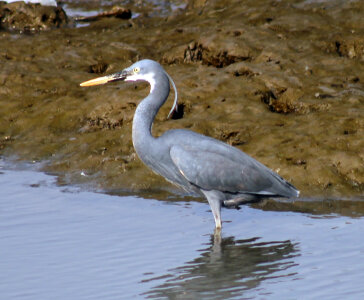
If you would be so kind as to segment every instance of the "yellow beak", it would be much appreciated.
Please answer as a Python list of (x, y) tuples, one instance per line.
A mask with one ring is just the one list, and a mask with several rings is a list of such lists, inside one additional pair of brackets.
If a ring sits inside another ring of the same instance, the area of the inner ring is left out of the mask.
[(117, 81), (126, 79), (130, 72), (126, 71), (128, 70), (124, 70), (120, 72), (119, 72), (109, 75), (89, 80), (81, 83), (80, 86), (84, 87), (87, 86), (91, 86), (105, 84), (109, 82)]
[(84, 87), (89, 86), (99, 85), (104, 84), (113, 80), (113, 77), (111, 76), (102, 76), (104, 77), (100, 77), (93, 79), (80, 83), (80, 86)]

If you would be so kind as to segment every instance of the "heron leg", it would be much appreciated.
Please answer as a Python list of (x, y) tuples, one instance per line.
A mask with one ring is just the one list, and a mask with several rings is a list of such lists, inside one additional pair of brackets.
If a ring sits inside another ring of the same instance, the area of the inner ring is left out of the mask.
[(222, 201), (220, 196), (218, 192), (214, 191), (211, 191), (201, 190), (207, 199), (212, 211), (215, 221), (215, 228), (218, 230), (220, 230), (222, 226), (221, 217), (221, 205)]
[(223, 201), (222, 206), (231, 209), (240, 209), (240, 205), (242, 205), (254, 203), (259, 202), (259, 201), (264, 198), (257, 195), (253, 195), (245, 194), (246, 195), (241, 195), (237, 197)]

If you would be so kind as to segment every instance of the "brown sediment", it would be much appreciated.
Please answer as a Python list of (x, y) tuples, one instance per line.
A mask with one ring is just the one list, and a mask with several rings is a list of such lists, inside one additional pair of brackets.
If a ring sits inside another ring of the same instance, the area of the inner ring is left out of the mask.
[(66, 25), (68, 21), (65, 12), (61, 7), (43, 6), (37, 3), (25, 3), (22, 1), (18, 1), (10, 3), (2, 2), (0, 0), (0, 29), (3, 29), (20, 32), (35, 32), (48, 29), (60, 27)]
[(119, 71), (138, 59), (149, 58), (160, 61), (174, 80), (178, 88), (180, 102), (179, 113), (170, 120), (166, 118), (172, 102), (167, 102), (158, 115), (153, 129), (156, 136), (171, 128), (187, 128), (213, 137), (234, 145), (273, 169), (300, 189), (304, 195), (355, 196), (364, 192), (364, 67), (363, 63), (364, 5), (361, 0), (348, 2), (335, 0), (317, 3), (297, 1), (270, 1), (249, 1), (190, 1), (186, 10), (181, 10), (166, 17), (159, 17), (145, 7), (138, 18), (127, 20), (112, 17), (94, 21), (86, 28), (60, 28), (33, 35), (18, 35), (5, 31), (0, 32), (0, 155), (32, 161), (47, 161), (45, 169), (63, 175), (60, 180), (73, 183), (86, 182), (100, 188), (132, 192), (151, 190), (174, 190), (171, 186), (144, 166), (135, 155), (131, 139), (131, 124), (136, 105), (150, 91), (145, 83), (132, 84), (126, 83), (86, 88), (79, 87), (80, 82)]

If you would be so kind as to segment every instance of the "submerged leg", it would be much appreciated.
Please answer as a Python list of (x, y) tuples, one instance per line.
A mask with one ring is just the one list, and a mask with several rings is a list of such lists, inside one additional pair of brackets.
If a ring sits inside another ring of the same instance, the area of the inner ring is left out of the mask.
[(221, 223), (221, 206), (222, 200), (220, 194), (219, 196), (219, 192), (213, 191), (211, 191), (201, 190), (207, 199), (212, 211), (215, 221), (215, 225), (216, 229), (220, 230), (222, 226)]

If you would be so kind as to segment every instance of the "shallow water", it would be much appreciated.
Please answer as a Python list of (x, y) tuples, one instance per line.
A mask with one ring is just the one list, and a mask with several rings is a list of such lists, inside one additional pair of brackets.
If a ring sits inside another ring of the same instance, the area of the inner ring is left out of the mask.
[(66, 12), (69, 17), (76, 17), (83, 16), (87, 17), (92, 16), (107, 10), (114, 6), (119, 6), (128, 8), (132, 8), (133, 18), (137, 17), (142, 11), (146, 10), (153, 16), (162, 16), (166, 17), (174, 12), (179, 9), (183, 9), (186, 7), (186, 3), (184, 1), (180, 0), (167, 1), (163, 0), (151, 0), (139, 2), (132, 2), (123, 0), (114, 1), (116, 0), (99, 1), (85, 0), (87, 1), (69, 0), (65, 0), (60, 3), (62, 7)]
[(57, 187), (55, 177), (31, 170), (7, 169), (3, 166), (0, 176), (0, 294), (2, 299), (115, 299), (149, 298), (164, 299), (328, 299), (358, 299), (364, 295), (363, 277), (364, 273), (364, 219), (333, 215), (315, 215), (291, 212), (265, 211), (246, 206), (239, 211), (227, 210), (223, 211), (224, 226), (221, 238), (213, 235), (213, 220), (207, 204), (194, 202), (173, 202), (149, 200), (138, 197), (123, 197), (85, 191), (75, 187)]

